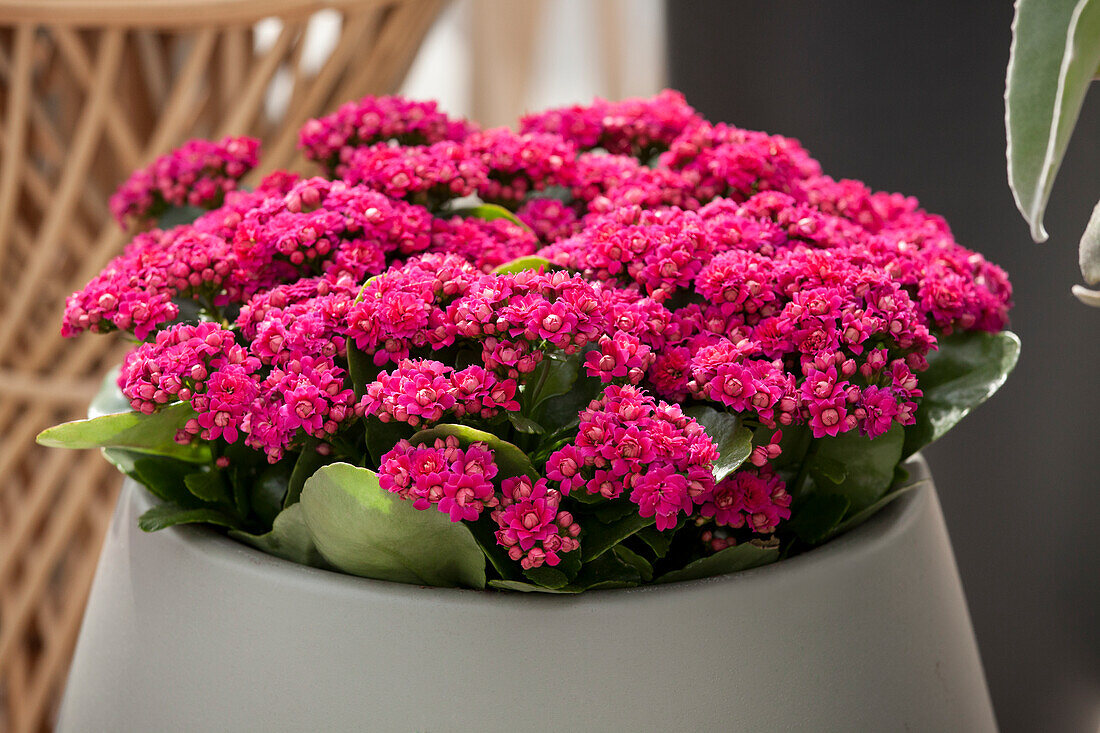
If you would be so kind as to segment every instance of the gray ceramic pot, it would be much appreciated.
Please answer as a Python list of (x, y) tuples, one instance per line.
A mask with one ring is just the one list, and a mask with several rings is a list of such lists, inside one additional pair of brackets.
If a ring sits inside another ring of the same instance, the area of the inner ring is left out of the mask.
[[(865, 524), (819, 549), (777, 564), (729, 576), (633, 590), (598, 591), (573, 597), (425, 588), (350, 577), (284, 562), (206, 530), (177, 528), (147, 535), (137, 528), (137, 517), (152, 504), (144, 489), (127, 481), (101, 557), (60, 714), (59, 731), (684, 731), (688, 730), (927, 731), (987, 731), (996, 729), (980, 661), (937, 495), (930, 483), (895, 502)], [(912, 470), (928, 472), (921, 460)]]

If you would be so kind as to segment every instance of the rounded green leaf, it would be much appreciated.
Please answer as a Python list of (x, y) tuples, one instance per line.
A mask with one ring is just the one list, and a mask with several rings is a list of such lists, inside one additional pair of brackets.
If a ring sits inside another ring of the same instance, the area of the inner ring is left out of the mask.
[(731, 413), (704, 406), (695, 406), (684, 411), (686, 415), (695, 419), (704, 429), (711, 438), (719, 450), (719, 459), (714, 463), (713, 471), (716, 482), (721, 481), (738, 468), (752, 453), (752, 431), (745, 427), (740, 417)]
[(843, 478), (835, 483), (827, 478), (831, 473), (824, 471), (814, 472), (813, 462), (809, 469), (820, 477), (817, 489), (823, 493), (838, 495), (847, 500), (852, 511), (858, 511), (875, 503), (885, 494), (893, 482), (896, 468), (902, 457), (902, 451), (905, 434), (902, 427), (895, 423), (886, 433), (872, 440), (853, 430), (836, 436), (817, 439), (813, 456), (807, 460), (820, 462), (830, 467), (843, 466)]
[(1020, 351), (1020, 340), (1014, 333), (1006, 331), (1001, 333), (969, 332), (940, 337), (937, 351), (929, 353), (929, 368), (918, 375), (919, 387), (924, 393), (916, 413), (916, 423), (906, 428), (903, 457), (907, 457), (939, 438), (971, 411), (992, 396), (1004, 383), (1017, 362)]
[(315, 567), (328, 567), (316, 546), (305, 521), (301, 504), (294, 504), (279, 513), (275, 518), (271, 531), (261, 535), (255, 535), (241, 531), (230, 531), (229, 535), (271, 555), (294, 562)]
[(422, 511), (414, 508), (413, 503), (382, 489), (374, 471), (337, 462), (321, 468), (305, 482), (300, 501), (305, 522), (316, 546), (324, 559), (343, 572), (375, 579), (434, 586), (461, 586), (481, 588), (485, 585), (485, 557), (467, 527), (461, 522), (451, 522), (449, 517), (433, 507)]

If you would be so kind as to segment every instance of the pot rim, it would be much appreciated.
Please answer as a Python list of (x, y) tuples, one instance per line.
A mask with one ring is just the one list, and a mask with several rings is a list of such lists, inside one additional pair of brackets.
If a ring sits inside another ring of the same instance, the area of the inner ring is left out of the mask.
[[(903, 462), (915, 487), (884, 507), (864, 523), (820, 546), (796, 556), (756, 568), (706, 578), (617, 589), (599, 589), (576, 594), (505, 592), (487, 587), (483, 590), (417, 585), (362, 577), (304, 565), (270, 555), (209, 528), (189, 525), (170, 527), (155, 533), (157, 538), (176, 543), (178, 551), (192, 556), (194, 560), (228, 568), (237, 572), (256, 575), (284, 584), (296, 585), (306, 592), (381, 595), (421, 602), (468, 604), (515, 604), (521, 606), (550, 603), (582, 604), (632, 595), (681, 595), (707, 591), (714, 586), (750, 587), (753, 583), (774, 582), (780, 579), (793, 582), (804, 576), (820, 573), (823, 566), (850, 562), (856, 556), (873, 554), (900, 535), (927, 510), (927, 503), (918, 500), (918, 494), (934, 489), (927, 461), (918, 453)], [(133, 479), (126, 478), (115, 522), (130, 522), (129, 531), (136, 531), (136, 518), (156, 504), (153, 496)], [(122, 506), (128, 495), (131, 507)]]

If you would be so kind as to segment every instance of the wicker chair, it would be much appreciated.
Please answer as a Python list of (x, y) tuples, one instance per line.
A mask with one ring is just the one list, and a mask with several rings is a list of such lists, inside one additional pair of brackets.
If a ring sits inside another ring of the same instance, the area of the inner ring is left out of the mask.
[[(24, 732), (48, 729), (65, 676), (104, 531), (113, 506), (119, 479), (96, 452), (75, 453), (37, 448), (33, 436), (52, 423), (80, 416), (103, 371), (118, 360), (125, 346), (115, 339), (91, 336), (66, 342), (58, 335), (63, 302), (119, 251), (126, 239), (109, 217), (106, 198), (130, 171), (189, 138), (248, 133), (263, 139), (263, 170), (297, 165), (296, 131), (303, 121), (365, 94), (391, 92), (403, 78), (420, 43), (446, 0), (0, 0), (0, 731)], [(323, 64), (304, 63), (305, 29), (314, 12), (339, 13), (339, 39)], [(257, 43), (256, 22), (277, 18), (274, 42)], [(283, 112), (272, 114), (270, 100), (274, 84), (284, 93)]]

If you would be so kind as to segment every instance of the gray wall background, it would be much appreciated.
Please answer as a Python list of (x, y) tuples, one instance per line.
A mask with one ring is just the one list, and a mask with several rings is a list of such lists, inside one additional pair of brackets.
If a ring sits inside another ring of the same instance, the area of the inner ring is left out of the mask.
[(1006, 184), (1002, 93), (1010, 39), (1011, 3), (974, 0), (923, 0), (919, 3), (783, 0), (772, 3), (713, 0), (668, 2), (670, 84), (709, 118), (800, 138), (832, 176), (863, 178), (871, 187), (917, 195), (926, 209), (946, 215), (960, 241), (1008, 269), (1016, 290), (1012, 327), (1024, 341), (1020, 364), (1003, 391), (927, 452), (940, 490), (1000, 725), (1004, 731), (1096, 731), (1100, 718), (1100, 463), (1100, 379), (1100, 311), (1076, 303), (1068, 290), (1077, 281), (1076, 242), (1100, 193), (1100, 88), (1091, 93), (1055, 188), (1046, 223), (1052, 240), (1042, 246), (1032, 243)]

